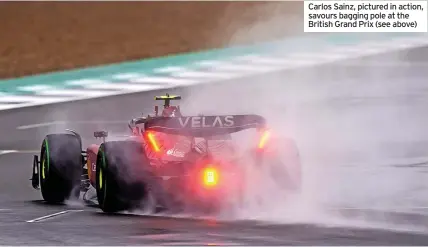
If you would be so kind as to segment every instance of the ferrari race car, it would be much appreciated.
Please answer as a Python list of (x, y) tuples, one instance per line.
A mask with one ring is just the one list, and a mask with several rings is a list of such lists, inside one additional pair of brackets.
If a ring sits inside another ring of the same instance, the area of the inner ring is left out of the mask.
[[(70, 199), (78, 199), (83, 191), (83, 200), (95, 202), (105, 212), (116, 212), (149, 206), (162, 209), (183, 211), (188, 210), (216, 211), (225, 206), (242, 203), (246, 184), (256, 182), (249, 181), (245, 171), (248, 166), (260, 167), (269, 166), (282, 183), (290, 190), (298, 190), (300, 186), (300, 165), (296, 149), (279, 150), (270, 145), (271, 133), (267, 128), (265, 119), (258, 115), (182, 116), (179, 106), (170, 106), (170, 100), (180, 100), (182, 96), (156, 96), (154, 100), (164, 100), (163, 112), (159, 114), (156, 105), (154, 116), (143, 116), (132, 119), (128, 124), (131, 134), (121, 139), (107, 140), (109, 136), (107, 131), (96, 131), (93, 136), (102, 140), (101, 144), (89, 145), (86, 150), (82, 150), (82, 140), (79, 134), (71, 129), (66, 133), (47, 134), (42, 143), (40, 156), (35, 154), (33, 164), (32, 187), (41, 190), (42, 198), (49, 203), (62, 203)], [(238, 152), (239, 144), (234, 143), (233, 134), (255, 128), (256, 139), (249, 149), (244, 152)], [(277, 158), (277, 153), (290, 153), (288, 164)], [(288, 167), (294, 167), (292, 179)], [(86, 197), (89, 191), (93, 192), (92, 198)]]

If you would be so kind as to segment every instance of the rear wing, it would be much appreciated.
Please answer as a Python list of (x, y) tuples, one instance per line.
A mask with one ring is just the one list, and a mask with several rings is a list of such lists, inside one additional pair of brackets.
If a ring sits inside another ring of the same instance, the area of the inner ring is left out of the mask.
[(259, 129), (265, 128), (266, 122), (262, 116), (256, 115), (220, 115), (218, 116), (198, 116), (176, 117), (159, 117), (147, 119), (144, 122), (144, 129), (147, 131), (154, 131), (166, 133), (199, 137), (219, 135), (232, 133), (252, 128)]

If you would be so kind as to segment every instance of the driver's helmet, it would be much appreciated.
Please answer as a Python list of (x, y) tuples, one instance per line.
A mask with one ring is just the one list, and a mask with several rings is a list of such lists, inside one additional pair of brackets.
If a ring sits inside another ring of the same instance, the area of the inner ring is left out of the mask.
[(179, 107), (175, 106), (170, 106), (165, 108), (164, 108), (162, 112), (162, 116), (165, 117), (181, 117), (181, 113)]

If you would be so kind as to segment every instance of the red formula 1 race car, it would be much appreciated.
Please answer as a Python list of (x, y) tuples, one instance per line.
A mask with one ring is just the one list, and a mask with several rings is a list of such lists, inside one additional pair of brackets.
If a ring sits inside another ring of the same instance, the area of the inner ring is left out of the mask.
[[(285, 150), (279, 150), (271, 145), (271, 133), (267, 128), (265, 119), (258, 115), (181, 116), (180, 106), (171, 106), (169, 101), (181, 99), (180, 96), (155, 96), (155, 100), (164, 100), (163, 112), (159, 115), (157, 105), (154, 116), (133, 118), (129, 123), (131, 134), (122, 140), (107, 140), (109, 134), (104, 131), (94, 131), (94, 137), (104, 139), (100, 145), (92, 144), (83, 151), (81, 137), (75, 132), (47, 135), (43, 141), (40, 156), (35, 155), (33, 166), (32, 184), (34, 188), (40, 189), (44, 200), (50, 203), (63, 203), (66, 199), (78, 198), (81, 191), (85, 201), (95, 201), (104, 212), (115, 212), (148, 206), (156, 208), (177, 211), (195, 210), (206, 212), (217, 211), (223, 207), (242, 202), (243, 192), (247, 183), (251, 183), (246, 175), (246, 170), (249, 166), (258, 167), (269, 166), (280, 182), (289, 189), (300, 189), (300, 165), (295, 147), (291, 145)], [(252, 130), (253, 136), (248, 139), (237, 141), (233, 138), (235, 134)], [(289, 153), (287, 162), (278, 158), (278, 153)], [(86, 195), (92, 190), (93, 194), (92, 199)], [(239, 150), (245, 144), (248, 148)]]

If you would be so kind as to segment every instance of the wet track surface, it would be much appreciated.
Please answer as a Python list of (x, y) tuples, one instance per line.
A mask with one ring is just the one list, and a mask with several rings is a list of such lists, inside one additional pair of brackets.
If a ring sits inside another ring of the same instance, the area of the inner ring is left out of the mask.
[[(105, 128), (118, 132), (126, 131), (126, 121), (135, 116), (151, 113), (154, 95), (163, 94), (167, 91), (148, 92), (84, 101), (36, 107), (0, 112), (0, 150), (15, 150), (19, 152), (0, 155), (0, 244), (9, 245), (29, 244), (36, 245), (155, 245), (166, 244), (201, 245), (214, 244), (237, 245), (423, 245), (428, 244), (428, 203), (426, 196), (428, 189), (426, 185), (428, 168), (424, 161), (414, 163), (413, 159), (428, 156), (428, 82), (428, 47), (413, 50), (307, 69), (262, 75), (233, 82), (236, 86), (231, 87), (229, 82), (212, 85), (203, 85), (185, 89), (167, 90), (171, 93), (180, 93), (184, 98), (181, 108), (194, 113), (198, 110), (205, 112), (222, 110), (227, 113), (254, 111), (269, 116), (280, 114), (283, 118), (275, 119), (276, 124), (291, 123), (287, 128), (298, 136), (303, 133), (307, 134), (300, 141), (305, 148), (303, 156), (320, 146), (309, 145), (314, 140), (325, 140), (330, 131), (345, 133), (352, 130), (350, 122), (365, 119), (357, 124), (370, 126), (373, 132), (383, 130), (383, 137), (370, 140), (378, 144), (370, 151), (383, 153), (383, 157), (410, 161), (392, 166), (378, 166), (382, 175), (375, 180), (371, 179), (371, 172), (363, 176), (367, 179), (364, 185), (355, 190), (354, 177), (345, 172), (335, 177), (333, 186), (341, 185), (331, 193), (337, 196), (328, 198), (333, 205), (343, 205), (342, 200), (349, 202), (346, 206), (356, 208), (340, 209), (342, 217), (354, 220), (362, 212), (375, 223), (363, 226), (352, 222), (345, 225), (306, 221), (298, 223), (279, 220), (283, 215), (271, 215), (267, 221), (251, 220), (224, 221), (212, 219), (194, 219), (187, 217), (148, 216), (133, 214), (108, 215), (101, 213), (99, 209), (75, 203), (65, 206), (51, 206), (43, 204), (39, 191), (32, 190), (29, 179), (31, 173), (32, 157), (38, 150), (44, 135), (53, 131), (71, 127), (81, 133), (86, 144), (92, 141), (93, 130)], [(310, 154), (307, 162), (324, 159), (326, 163), (340, 163), (351, 168), (359, 162), (367, 162), (366, 155), (353, 144), (330, 147), (327, 142), (317, 154)], [(362, 205), (377, 203), (378, 197), (380, 211), (364, 210)], [(406, 213), (391, 212), (386, 205), (399, 205)], [(338, 150), (339, 155), (324, 157), (318, 153), (326, 154), (332, 150)], [(60, 212), (61, 214), (49, 218), (28, 222), (32, 220)], [(394, 223), (395, 227), (382, 227), (382, 222)], [(345, 134), (334, 137), (343, 145), (342, 136), (351, 137)], [(65, 125), (52, 121), (69, 121)], [(350, 198), (342, 198), (342, 194), (347, 194)]]

